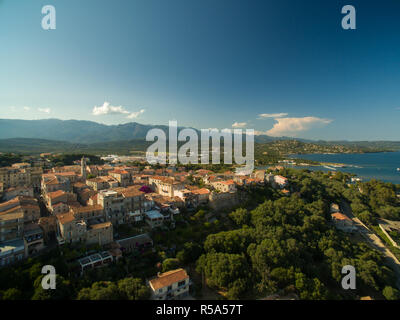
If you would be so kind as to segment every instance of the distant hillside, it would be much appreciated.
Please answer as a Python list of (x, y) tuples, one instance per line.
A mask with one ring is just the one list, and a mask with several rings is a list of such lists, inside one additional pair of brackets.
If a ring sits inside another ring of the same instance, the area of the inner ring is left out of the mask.
[[(144, 140), (149, 129), (158, 128), (168, 133), (168, 127), (159, 125), (145, 125), (133, 122), (119, 125), (105, 125), (90, 121), (48, 119), (44, 120), (20, 120), (0, 119), (0, 152), (30, 153), (53, 152), (88, 152), (97, 154), (112, 153), (126, 154), (132, 151), (144, 151), (151, 143)], [(332, 152), (375, 152), (400, 150), (400, 142), (390, 141), (361, 141), (357, 142), (351, 141), (316, 141), (283, 137), (270, 137), (265, 135), (255, 137), (256, 147), (256, 152), (274, 154)]]
[[(0, 139), (22, 138), (66, 141), (74, 143), (87, 144), (91, 143), (117, 141), (144, 140), (148, 131), (154, 128), (158, 128), (168, 133), (168, 126), (162, 125), (145, 125), (134, 122), (117, 125), (106, 125), (91, 121), (67, 120), (52, 119), (36, 120), (24, 120), (0, 119)], [(255, 137), (256, 142), (264, 143), (277, 140), (278, 138), (271, 137), (264, 135)], [(282, 137), (278, 140), (287, 139), (294, 139)]]
[(30, 138), (66, 141), (80, 143), (91, 143), (109, 141), (117, 141), (137, 139), (145, 139), (147, 132), (153, 128), (160, 128), (167, 131), (168, 126), (163, 126), (143, 125), (135, 122), (117, 125), (106, 125), (90, 121), (66, 120), (51, 119), (39, 120), (20, 120), (0, 119), (0, 136), (2, 139), (15, 138)]
[(109, 153), (126, 154), (135, 151), (145, 151), (147, 147), (152, 143), (142, 140), (117, 141), (96, 143), (87, 144), (83, 143), (72, 143), (64, 141), (60, 141), (40, 139), (16, 138), (10, 139), (0, 139), (0, 152), (5, 153), (35, 154), (48, 152), (57, 153), (78, 153), (101, 154), (111, 154)]

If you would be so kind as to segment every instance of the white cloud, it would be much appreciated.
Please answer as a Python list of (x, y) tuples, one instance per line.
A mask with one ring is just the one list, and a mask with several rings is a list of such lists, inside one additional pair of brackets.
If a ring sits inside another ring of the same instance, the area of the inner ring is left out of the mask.
[(284, 117), (288, 115), (288, 113), (274, 113), (270, 114), (266, 113), (264, 114), (259, 114), (259, 116), (261, 119), (270, 118), (280, 118)]
[(146, 109), (143, 109), (139, 110), (140, 111), (130, 113), (127, 117), (129, 119), (133, 119), (137, 118), (146, 111), (144, 110)]
[(51, 110), (50, 108), (38, 108), (38, 111), (41, 112), (45, 113), (50, 114)]
[[(315, 117), (304, 117), (300, 118), (280, 118), (274, 119), (277, 121), (272, 128), (264, 133), (265, 134), (276, 137), (285, 136), (296, 136), (298, 133), (309, 130), (315, 127), (319, 127), (328, 124), (332, 122), (332, 120)], [(261, 134), (258, 131), (257, 134)]]
[(139, 117), (139, 116), (145, 112), (145, 109), (142, 109), (136, 112), (130, 112), (127, 110), (122, 106), (113, 106), (108, 102), (104, 102), (102, 106), (95, 106), (92, 111), (92, 114), (96, 116), (105, 115), (119, 115), (117, 114), (127, 115), (126, 118), (130, 119), (134, 119)]
[(108, 102), (104, 102), (102, 106), (95, 106), (93, 109), (92, 114), (96, 116), (102, 115), (115, 114), (129, 114), (129, 111), (125, 110), (122, 106), (113, 106)]
[(242, 128), (246, 127), (247, 123), (245, 122), (240, 122), (242, 123), (234, 122), (236, 123), (232, 124), (232, 127), (235, 128)]
[(23, 108), (25, 111), (29, 111), (31, 108), (28, 106), (24, 106)]

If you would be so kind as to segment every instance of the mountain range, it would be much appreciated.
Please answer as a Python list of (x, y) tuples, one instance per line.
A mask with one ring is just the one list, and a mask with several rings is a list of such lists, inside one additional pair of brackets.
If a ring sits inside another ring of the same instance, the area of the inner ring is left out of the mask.
[[(146, 133), (151, 129), (158, 128), (168, 133), (168, 126), (162, 125), (147, 125), (134, 122), (116, 125), (106, 125), (91, 121), (49, 119), (33, 120), (0, 119), (0, 152), (16, 152), (31, 153), (40, 152), (74, 152), (81, 151), (104, 152), (124, 152), (127, 150), (135, 151), (133, 150), (142, 151), (153, 142), (145, 142)], [(318, 145), (340, 145), (352, 148), (364, 148), (372, 150), (393, 151), (400, 150), (400, 141), (332, 141), (312, 140), (284, 137), (272, 137), (265, 135), (260, 135), (255, 137), (255, 142), (258, 144), (270, 143), (285, 140), (295, 140), (304, 143), (310, 143)], [(199, 130), (195, 129), (200, 135)]]
[[(116, 125), (106, 125), (91, 121), (71, 120), (48, 119), (40, 120), (26, 120), (0, 119), (0, 139), (20, 138), (41, 139), (50, 140), (67, 141), (73, 143), (80, 143), (89, 144), (93, 143), (117, 141), (136, 140), (144, 140), (148, 131), (154, 128), (159, 128), (168, 133), (168, 126), (162, 125), (146, 125), (133, 122)], [(267, 136), (257, 136), (256, 139), (260, 142), (266, 142), (275, 140), (277, 139)]]

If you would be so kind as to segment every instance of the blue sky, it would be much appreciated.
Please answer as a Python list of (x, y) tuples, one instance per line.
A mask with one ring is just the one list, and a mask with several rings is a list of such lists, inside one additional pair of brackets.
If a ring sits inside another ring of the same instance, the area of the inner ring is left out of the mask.
[[(332, 140), (400, 140), (400, 2), (396, 0), (369, 1), (283, 0), (116, 0), (112, 1), (90, 0), (0, 0), (0, 118), (36, 119), (49, 118), (90, 120), (108, 124), (115, 124), (133, 121), (146, 124), (167, 124), (169, 120), (177, 120), (179, 125), (200, 128), (222, 128), (243, 127), (270, 134)], [(354, 5), (357, 13), (357, 30), (342, 30), (341, 25), (341, 8), (348, 3)], [(42, 7), (49, 4), (56, 7), (57, 30), (41, 29)]]

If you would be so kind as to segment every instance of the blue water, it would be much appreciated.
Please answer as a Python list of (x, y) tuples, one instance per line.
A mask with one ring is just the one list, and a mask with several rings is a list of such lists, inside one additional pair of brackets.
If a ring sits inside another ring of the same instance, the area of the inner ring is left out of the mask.
[[(386, 152), (384, 153), (349, 154), (316, 154), (296, 155), (290, 156), (293, 158), (298, 158), (312, 160), (321, 162), (340, 163), (348, 166), (345, 168), (334, 168), (338, 171), (353, 173), (364, 180), (369, 180), (373, 178), (387, 182), (398, 184), (400, 184), (400, 171), (395, 170), (400, 167), (400, 152)], [(303, 166), (299, 167), (295, 166), (290, 167), (305, 168), (312, 170), (333, 171), (332, 169), (329, 169), (322, 166)]]

